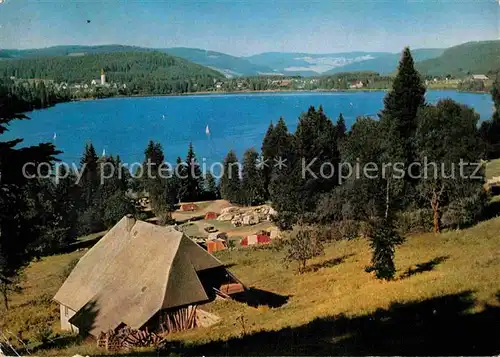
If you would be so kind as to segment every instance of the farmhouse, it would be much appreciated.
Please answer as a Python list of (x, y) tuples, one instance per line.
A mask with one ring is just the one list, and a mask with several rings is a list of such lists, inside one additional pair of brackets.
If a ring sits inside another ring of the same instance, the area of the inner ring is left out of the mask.
[(485, 81), (489, 79), (488, 77), (482, 74), (477, 74), (479, 75), (472, 75), (472, 80)]
[(122, 219), (92, 248), (83, 256), (53, 299), (60, 304), (61, 329), (89, 333), (96, 337), (105, 332), (125, 326), (135, 329), (145, 328), (168, 331), (172, 317), (191, 313), (196, 306), (214, 299), (222, 291), (227, 291), (227, 287), (236, 284), (241, 288), (231, 290), (241, 292), (246, 289), (233, 275), (226, 270), (221, 262), (173, 227), (163, 227), (136, 220), (130, 215)]

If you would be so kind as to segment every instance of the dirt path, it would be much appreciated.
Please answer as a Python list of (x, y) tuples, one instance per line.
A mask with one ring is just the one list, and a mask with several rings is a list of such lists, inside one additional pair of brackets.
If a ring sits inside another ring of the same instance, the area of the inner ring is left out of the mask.
[(231, 206), (229, 202), (225, 200), (215, 200), (217, 201), (212, 201), (196, 202), (195, 204), (199, 205), (201, 208), (198, 210), (190, 212), (176, 211), (172, 213), (172, 217), (178, 222), (185, 222), (191, 219), (195, 218), (202, 217), (208, 212), (213, 212), (220, 213), (223, 208)]

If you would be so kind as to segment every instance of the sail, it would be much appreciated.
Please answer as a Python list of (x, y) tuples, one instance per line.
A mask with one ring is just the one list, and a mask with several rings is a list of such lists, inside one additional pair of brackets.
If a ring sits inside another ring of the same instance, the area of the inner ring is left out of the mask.
[(107, 156), (106, 155), (105, 149), (103, 149), (102, 156), (103, 157)]
[(57, 135), (56, 134), (54, 131), (53, 140), (56, 140)]
[(207, 136), (208, 136), (210, 135), (210, 131), (208, 126), (207, 124), (206, 129), (205, 131)]

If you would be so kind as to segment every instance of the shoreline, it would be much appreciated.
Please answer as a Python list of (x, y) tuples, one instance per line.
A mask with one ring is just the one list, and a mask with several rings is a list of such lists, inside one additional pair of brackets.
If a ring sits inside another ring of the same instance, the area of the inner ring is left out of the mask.
[[(336, 90), (319, 89), (311, 90), (289, 89), (291, 90), (256, 90), (234, 91), (206, 91), (182, 93), (156, 94), (152, 93), (148, 94), (118, 95), (101, 98), (79, 98), (73, 99), (69, 102), (90, 101), (103, 99), (120, 98), (131, 98), (164, 97), (198, 96), (219, 95), (257, 94), (301, 93), (351, 93), (374, 92), (386, 92), (390, 89), (358, 89)], [(453, 88), (427, 88), (427, 90), (438, 91), (453, 91), (459, 93), (482, 94), (489, 94), (489, 92), (483, 91), (464, 91)]]

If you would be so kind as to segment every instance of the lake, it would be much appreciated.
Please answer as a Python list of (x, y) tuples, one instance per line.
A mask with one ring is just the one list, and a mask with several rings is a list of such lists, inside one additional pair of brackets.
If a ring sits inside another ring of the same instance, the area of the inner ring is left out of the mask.
[[(193, 143), (200, 162), (205, 158), (207, 163), (221, 160), (230, 149), (234, 149), (240, 158), (246, 149), (253, 147), (259, 151), (263, 137), (271, 121), (275, 122), (283, 115), (291, 131), (295, 131), (300, 113), (307, 110), (310, 105), (322, 105), (326, 114), (335, 121), (341, 111), (349, 127), (360, 115), (375, 115), (383, 106), (384, 92), (339, 92), (333, 93), (302, 92), (298, 93), (267, 93), (211, 95), (115, 98), (58, 104), (54, 107), (29, 113), (31, 120), (13, 122), (5, 138), (21, 137), (25, 139), (23, 146), (52, 141), (63, 153), (59, 158), (68, 163), (78, 163), (83, 152), (85, 143), (91, 140), (99, 155), (105, 150), (106, 154), (120, 155), (123, 161), (129, 163), (142, 162), (147, 144), (150, 139), (161, 142), (168, 162), (174, 163), (177, 156), (185, 157), (189, 142)], [(453, 91), (427, 91), (426, 97), (429, 104), (448, 97), (472, 107), (480, 114), (482, 120), (490, 119), (493, 107), (490, 94), (461, 93)], [(205, 132), (207, 124), (210, 131), (209, 137)]]

